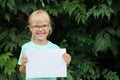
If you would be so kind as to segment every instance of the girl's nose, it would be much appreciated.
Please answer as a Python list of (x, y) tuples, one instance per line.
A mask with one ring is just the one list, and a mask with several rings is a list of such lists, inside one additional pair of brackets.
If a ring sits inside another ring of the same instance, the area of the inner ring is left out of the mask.
[(44, 29), (41, 27), (40, 26), (38, 30), (40, 30), (40, 31)]

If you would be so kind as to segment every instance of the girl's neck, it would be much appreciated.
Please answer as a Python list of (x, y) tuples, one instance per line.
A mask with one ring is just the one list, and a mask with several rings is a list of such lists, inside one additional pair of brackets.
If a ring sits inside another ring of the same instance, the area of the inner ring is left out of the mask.
[(40, 45), (46, 45), (48, 42), (48, 40), (34, 40), (34, 43)]

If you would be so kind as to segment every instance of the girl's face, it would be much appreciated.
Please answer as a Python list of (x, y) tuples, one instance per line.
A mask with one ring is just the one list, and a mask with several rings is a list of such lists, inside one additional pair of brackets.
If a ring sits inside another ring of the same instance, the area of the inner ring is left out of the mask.
[(43, 41), (47, 40), (47, 37), (49, 33), (50, 28), (50, 24), (46, 23), (47, 22), (43, 22), (41, 23), (37, 24), (39, 23), (35, 24), (37, 23), (33, 23), (30, 25), (30, 29), (33, 35), (34, 35), (34, 39), (38, 41)]

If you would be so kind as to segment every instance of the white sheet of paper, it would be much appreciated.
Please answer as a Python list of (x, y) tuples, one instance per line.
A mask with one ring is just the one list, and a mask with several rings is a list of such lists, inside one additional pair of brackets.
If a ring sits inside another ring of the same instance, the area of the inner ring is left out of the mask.
[(46, 77), (44, 78), (48, 77), (46, 78), (51, 77), (66, 77), (67, 75), (67, 70), (66, 72), (67, 67), (66, 69), (66, 64), (62, 56), (65, 52), (66, 54), (66, 49), (45, 49), (41, 50), (30, 50), (26, 51), (26, 56), (28, 57), (28, 61), (26, 65), (26, 77), (29, 78), (42, 78)]

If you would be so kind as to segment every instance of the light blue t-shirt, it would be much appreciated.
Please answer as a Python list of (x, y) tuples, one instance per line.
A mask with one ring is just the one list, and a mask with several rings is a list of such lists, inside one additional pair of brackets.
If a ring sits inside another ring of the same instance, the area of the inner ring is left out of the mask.
[[(32, 41), (29, 42), (23, 45), (21, 51), (20, 56), (18, 62), (19, 66), (20, 65), (22, 64), (21, 59), (23, 54), (25, 54), (26, 50), (35, 49), (50, 49), (51, 48), (52, 49), (57, 48), (58, 49), (60, 47), (55, 44), (49, 41), (48, 42), (46, 45), (38, 45), (36, 44)], [(26, 80), (57, 80), (57, 78), (26, 78)]]

